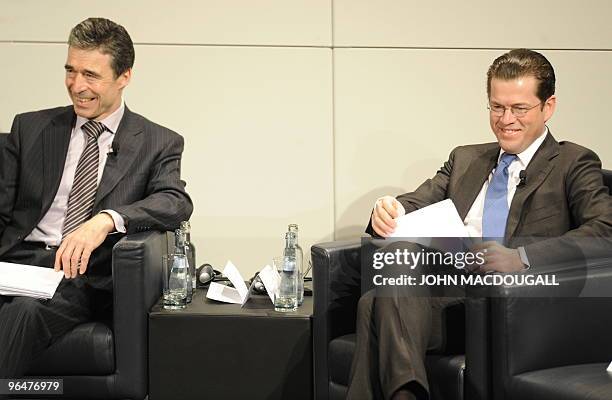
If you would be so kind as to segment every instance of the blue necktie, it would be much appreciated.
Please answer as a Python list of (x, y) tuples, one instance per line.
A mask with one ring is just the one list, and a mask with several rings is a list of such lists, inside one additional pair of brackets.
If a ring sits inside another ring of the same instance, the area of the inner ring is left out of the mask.
[(508, 166), (518, 157), (514, 154), (504, 153), (501, 158), (494, 172), (486, 192), (482, 222), (482, 237), (491, 240), (496, 240), (500, 238), (504, 238), (507, 220), (509, 211), (507, 198), (508, 188)]

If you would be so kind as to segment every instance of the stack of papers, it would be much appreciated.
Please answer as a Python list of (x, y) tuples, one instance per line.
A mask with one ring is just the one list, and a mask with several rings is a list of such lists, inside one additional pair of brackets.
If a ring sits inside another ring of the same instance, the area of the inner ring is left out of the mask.
[(469, 233), (462, 221), (454, 204), (449, 198), (440, 202), (432, 204), (402, 216), (396, 219), (397, 225), (395, 230), (389, 237), (394, 238), (408, 239), (412, 242), (430, 248), (442, 251), (446, 251), (455, 252), (464, 250), (462, 241), (453, 238), (466, 238), (470, 237)]
[(0, 295), (11, 296), (24, 296), (42, 299), (51, 299), (64, 275), (63, 271), (55, 271), (51, 268), (41, 267), (29, 265), (0, 262)]
[(407, 214), (396, 219), (397, 223), (396, 229), (390, 237), (416, 238), (449, 237), (469, 237), (469, 234), (454, 204), (450, 198), (414, 211)]

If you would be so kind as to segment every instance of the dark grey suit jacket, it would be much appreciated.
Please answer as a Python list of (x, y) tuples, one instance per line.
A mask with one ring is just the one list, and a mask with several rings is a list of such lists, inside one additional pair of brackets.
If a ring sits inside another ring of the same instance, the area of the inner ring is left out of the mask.
[[(510, 207), (505, 237), (508, 247), (524, 246), (531, 265), (544, 265), (557, 262), (568, 254), (561, 251), (575, 238), (612, 238), (612, 200), (603, 182), (600, 159), (590, 150), (570, 142), (559, 142), (549, 133), (525, 170), (526, 184), (517, 188)], [(445, 199), (452, 199), (462, 219), (464, 219), (490, 173), (496, 164), (500, 149), (497, 142), (484, 144), (462, 146), (453, 150), (448, 160), (433, 178), (427, 180), (414, 191), (397, 197), (407, 213)]]
[[(163, 230), (174, 229), (191, 215), (193, 207), (180, 179), (180, 164), (184, 141), (181, 136), (132, 112), (126, 107), (112, 146), (118, 149), (117, 154), (108, 157), (98, 189), (94, 205), (94, 214), (104, 209), (113, 209), (124, 217), (128, 233), (152, 229)], [(0, 168), (0, 257), (23, 240), (38, 224), (49, 208), (57, 192), (63, 171), (71, 133), (76, 117), (72, 106), (68, 106), (16, 115), (4, 151)], [(106, 259), (112, 246), (121, 235), (109, 235), (106, 242), (93, 254), (107, 252)], [(109, 270), (97, 271), (109, 275)]]

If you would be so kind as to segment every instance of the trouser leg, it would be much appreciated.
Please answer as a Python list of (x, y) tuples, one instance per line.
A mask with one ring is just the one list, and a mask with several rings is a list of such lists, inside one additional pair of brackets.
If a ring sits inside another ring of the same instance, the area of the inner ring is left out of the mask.
[[(439, 325), (440, 317), (433, 313), (441, 313), (440, 307), (432, 305), (431, 299), (426, 297), (376, 297), (373, 290), (360, 298), (357, 317), (357, 338), (347, 399), (367, 399), (390, 398), (395, 391), (410, 382), (416, 382), (422, 395), (429, 390), (424, 363), (426, 351), (440, 343)], [(432, 321), (437, 322), (435, 328)]]
[(377, 299), (372, 289), (361, 297), (358, 304), (356, 324), (356, 344), (350, 373), (347, 399), (367, 399), (382, 398), (379, 376), (378, 349), (377, 330), (373, 318), (374, 301)]
[[(0, 378), (14, 378), (19, 377), (26, 373), (31, 361), (56, 340), (75, 326), (90, 319), (91, 315), (92, 290), (85, 283), (80, 277), (72, 280), (62, 280), (51, 300), (40, 300), (27, 297), (5, 297), (0, 300), (3, 304), (0, 307)], [(54, 257), (54, 252), (42, 249), (32, 249), (25, 245), (4, 256), (3, 260), (8, 261), (50, 266)]]
[(378, 360), (380, 372), (379, 376), (384, 397), (389, 399), (393, 393), (403, 386), (410, 382), (416, 382), (423, 391), (428, 391), (428, 385), (424, 361), (432, 331), (433, 311), (439, 311), (432, 308), (430, 298), (424, 297), (403, 297), (385, 297), (377, 298), (374, 305), (374, 319), (377, 331), (379, 355)]
[[(424, 362), (426, 351), (440, 349), (442, 345), (442, 311), (448, 305), (462, 300), (454, 298), (439, 298), (429, 296), (426, 290), (397, 286), (378, 291), (373, 290), (365, 294), (359, 301), (356, 324), (357, 336), (356, 349), (352, 365), (348, 393), (348, 399), (366, 399), (389, 398), (399, 389), (408, 384), (410, 389), (419, 398), (428, 398), (428, 384)], [(414, 251), (419, 251), (421, 247), (402, 244)]]
[(90, 301), (90, 289), (86, 288), (81, 282), (63, 280), (53, 298), (49, 300), (40, 300), (27, 297), (16, 297), (8, 298), (0, 309), (0, 378), (19, 377), (26, 373), (31, 361), (55, 341), (75, 326), (91, 318)]

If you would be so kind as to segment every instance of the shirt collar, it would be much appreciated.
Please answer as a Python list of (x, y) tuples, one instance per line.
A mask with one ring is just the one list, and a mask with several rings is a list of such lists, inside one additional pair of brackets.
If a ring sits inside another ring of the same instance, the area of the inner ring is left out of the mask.
[[(545, 139), (548, 132), (548, 128), (549, 127), (545, 126), (544, 132), (536, 139), (522, 152), (517, 155), (518, 160), (525, 169), (533, 157), (535, 153), (541, 145)], [(500, 153), (498, 157), (498, 163), (501, 158), (501, 156), (506, 152), (502, 149), (500, 149)]]
[[(120, 107), (108, 116), (102, 120), (98, 121), (102, 123), (106, 126), (107, 130), (114, 134), (115, 134), (119, 126), (121, 120), (124, 114), (125, 108), (125, 104), (123, 98), (121, 101)], [(77, 115), (76, 125), (79, 129), (84, 124), (90, 120)]]

